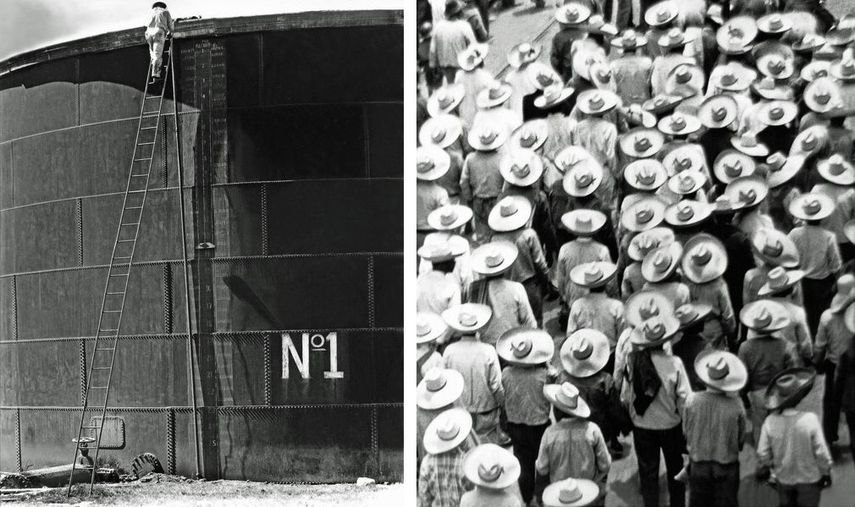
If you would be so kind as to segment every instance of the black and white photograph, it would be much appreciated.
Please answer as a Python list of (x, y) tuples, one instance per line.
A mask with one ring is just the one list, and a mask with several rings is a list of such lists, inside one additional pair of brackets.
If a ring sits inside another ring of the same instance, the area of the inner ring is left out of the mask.
[(415, 172), (416, 216), (406, 221), (417, 256), (405, 255), (416, 281), (407, 311), (417, 310), (412, 331), (416, 374), (414, 437), (405, 441), (417, 457), (416, 505), (420, 507), (566, 507), (597, 506), (842, 507), (855, 505), (855, 140), (855, 3), (841, 0), (417, 0), (414, 25), (416, 100)]
[(399, 1), (5, 0), (0, 28), (0, 502), (13, 504), (160, 505), (406, 505), (404, 486), (404, 10)]

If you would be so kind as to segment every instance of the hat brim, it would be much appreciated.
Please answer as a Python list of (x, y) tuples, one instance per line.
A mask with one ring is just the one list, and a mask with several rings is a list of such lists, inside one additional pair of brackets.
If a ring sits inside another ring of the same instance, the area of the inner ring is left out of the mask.
[(546, 97), (542, 94), (534, 99), (534, 106), (541, 109), (548, 109), (563, 103), (571, 96), (575, 93), (575, 89), (571, 87), (564, 87), (558, 97), (548, 102)]
[(788, 101), (776, 101), (779, 102), (784, 102), (788, 104), (783, 110), (784, 115), (780, 118), (774, 119), (765, 114), (761, 114), (758, 119), (764, 124), (768, 126), (783, 126), (795, 120), (798, 114), (797, 106)]
[(542, 50), (542, 46), (536, 45), (532, 46), (533, 52), (530, 56), (523, 58), (521, 54), (515, 49), (507, 55), (507, 62), (512, 68), (517, 69), (526, 64), (536, 61), (539, 57)]
[[(742, 389), (746, 385), (748, 376), (746, 367), (737, 357), (731, 354), (720, 351), (710, 351), (706, 353), (702, 353), (696, 357), (694, 364), (694, 370), (700, 380), (706, 385), (720, 391), (727, 392), (736, 392)], [(729, 371), (727, 376), (722, 379), (712, 379), (709, 375), (708, 369), (705, 366), (712, 358), (722, 357), (726, 360)]]
[[(817, 196), (817, 198), (820, 205), (820, 210), (813, 214), (809, 214), (805, 212), (802, 205), (803, 199), (797, 198), (790, 202), (788, 210), (792, 216), (803, 220), (818, 221), (829, 217), (834, 212), (835, 204), (834, 200), (827, 196), (821, 194)], [(802, 194), (800, 197), (808, 194)]]
[(570, 278), (573, 283), (580, 286), (588, 288), (598, 288), (606, 285), (615, 277), (617, 268), (614, 264), (602, 262), (603, 263), (598, 263), (603, 270), (600, 278), (595, 281), (586, 281), (584, 275), (584, 269), (582, 269), (583, 264), (573, 268), (570, 273)]
[[(533, 365), (542, 364), (550, 361), (554, 354), (554, 343), (550, 335), (544, 331), (526, 328), (514, 328), (502, 334), (497, 341), (495, 346), (499, 357), (511, 364), (520, 365)], [(530, 352), (524, 357), (518, 357), (514, 354), (513, 341), (519, 334), (531, 334), (530, 339), (532, 344)]]
[(444, 369), (446, 383), (440, 390), (432, 392), (428, 390), (426, 383), (424, 379), (417, 385), (416, 402), (417, 406), (425, 410), (436, 410), (450, 405), (460, 398), (463, 392), (465, 385), (465, 381), (462, 375), (457, 370)]
[(452, 408), (448, 412), (454, 411), (452, 416), (457, 420), (459, 428), (458, 434), (452, 440), (443, 440), (438, 437), (435, 430), (439, 415), (428, 425), (423, 438), (423, 444), (426, 451), (430, 454), (441, 454), (447, 452), (456, 448), (467, 439), (472, 429), (473, 422), (471, 417), (465, 409), (461, 408)]
[(783, 292), (797, 285), (804, 277), (804, 272), (800, 270), (796, 270), (788, 273), (786, 284), (782, 286), (773, 288), (769, 284), (768, 279), (758, 291), (758, 296), (763, 297), (769, 296)]
[(740, 322), (747, 328), (754, 331), (760, 335), (767, 335), (781, 330), (787, 327), (791, 324), (790, 320), (783, 308), (773, 308), (770, 322), (766, 325), (759, 328), (754, 320), (749, 320), (749, 314), (753, 306), (756, 302), (745, 305), (741, 310), (739, 316)]
[(582, 494), (579, 499), (572, 502), (562, 502), (560, 499), (561, 485), (564, 481), (559, 481), (551, 484), (544, 489), (542, 496), (542, 502), (545, 507), (578, 507), (587, 506), (598, 497), (600, 493), (599, 487), (594, 481), (583, 479), (575, 479), (578, 487)]
[[(727, 254), (723, 246), (713, 238), (704, 238), (701, 236), (696, 236), (688, 240), (684, 248), (684, 254), (681, 262), (682, 264), (683, 275), (693, 283), (698, 284), (703, 284), (714, 280), (720, 277), (726, 272), (728, 264)], [(711, 254), (711, 258), (705, 265), (699, 266), (692, 262), (692, 251), (696, 244), (704, 244), (709, 250)]]
[[(791, 368), (780, 372), (770, 380), (766, 390), (766, 397), (764, 407), (768, 410), (776, 410), (795, 406), (810, 393), (813, 387), (816, 375), (811, 368)], [(781, 395), (776, 387), (776, 381), (781, 377), (789, 374), (796, 374), (802, 377), (800, 386), (792, 393), (786, 396)]]
[(449, 114), (457, 108), (463, 100), (465, 96), (465, 91), (462, 86), (452, 85), (446, 89), (453, 99), (449, 106), (443, 107), (439, 104), (436, 92), (428, 98), (426, 109), (431, 117), (437, 117), (445, 114)]
[(844, 323), (848, 331), (855, 334), (855, 304), (850, 303), (846, 309), (844, 315)]
[(501, 147), (507, 139), (507, 136), (503, 130), (499, 130), (494, 140), (488, 144), (481, 141), (480, 137), (476, 131), (473, 130), (469, 132), (468, 139), (469, 145), (476, 150), (481, 151), (494, 151)]
[(491, 210), (488, 216), (488, 225), (494, 232), (511, 232), (525, 227), (529, 222), (532, 216), (533, 210), (531, 203), (523, 196), (518, 199), (513, 199), (517, 206), (517, 212), (510, 216), (502, 216), (501, 211), (501, 207), (498, 202)]
[[(678, 95), (660, 95), (647, 100), (642, 105), (642, 109), (649, 112), (657, 115), (672, 111), (686, 98)], [(657, 99), (661, 99), (665, 99), (657, 103)]]
[(754, 146), (746, 146), (741, 143), (741, 138), (736, 136), (730, 137), (730, 143), (735, 149), (744, 154), (753, 157), (764, 157), (770, 154), (769, 148), (764, 144), (759, 142)]
[(653, 253), (660, 249), (654, 250), (647, 255), (642, 263), (642, 275), (645, 280), (651, 283), (657, 283), (662, 281), (671, 276), (679, 266), (682, 253), (682, 247), (676, 242), (663, 248), (668, 248), (671, 256), (671, 262), (666, 270), (662, 272), (656, 271), (653, 261), (654, 256)]
[(502, 95), (494, 98), (489, 97), (489, 90), (482, 91), (476, 98), (476, 103), (477, 107), (483, 109), (492, 108), (503, 104), (509, 100), (513, 94), (513, 90), (508, 87), (502, 86)]
[(712, 215), (713, 205), (707, 203), (703, 203), (695, 201), (695, 205), (692, 206), (693, 214), (687, 221), (678, 217), (678, 208), (679, 202), (671, 205), (665, 210), (664, 217), (665, 222), (674, 227), (691, 227), (709, 219)]
[[(455, 230), (466, 224), (472, 219), (473, 215), (472, 209), (462, 205), (446, 205), (431, 212), (427, 217), (428, 225), (435, 230), (440, 231), (448, 231)], [(454, 221), (448, 224), (442, 224), (442, 213), (447, 206), (454, 206), (456, 209), (456, 217)]]
[(767, 181), (770, 188), (775, 188), (788, 182), (796, 176), (802, 168), (806, 160), (806, 156), (797, 154), (795, 155), (790, 154), (784, 164), (777, 171), (770, 171), (767, 177)]
[(644, 348), (656, 347), (674, 339), (679, 329), (679, 325), (677, 319), (667, 319), (668, 326), (666, 328), (665, 334), (659, 339), (651, 341), (644, 337), (640, 329), (641, 328), (634, 328), (630, 334), (630, 342), (637, 347)]
[(822, 178), (831, 183), (840, 186), (850, 186), (855, 184), (855, 170), (851, 166), (847, 166), (843, 173), (835, 175), (830, 172), (828, 164), (818, 164), (817, 171)]
[(549, 403), (566, 414), (576, 417), (586, 419), (591, 415), (590, 407), (580, 394), (577, 398), (577, 403), (576, 407), (571, 407), (559, 398), (559, 394), (561, 391), (561, 384), (548, 384), (543, 386), (543, 393)]
[(606, 224), (607, 219), (603, 213), (596, 213), (592, 214), (591, 230), (582, 230), (577, 227), (576, 222), (573, 218), (573, 211), (564, 214), (561, 218), (562, 225), (569, 231), (578, 236), (591, 236), (597, 233)]
[[(458, 333), (471, 334), (481, 330), (488, 325), (492, 317), (492, 313), (489, 306), (483, 305), (462, 305), (449, 308), (442, 313), (442, 317), (449, 328)], [(468, 306), (467, 311), (476, 315), (476, 323), (470, 326), (462, 325), (459, 321), (460, 310), (464, 306)]]
[(693, 315), (691, 320), (687, 321), (683, 321), (678, 318), (680, 325), (681, 330), (689, 327), (697, 323), (702, 321), (712, 314), (712, 307), (706, 304), (690, 303), (695, 308), (695, 312)]
[(600, 333), (586, 333), (585, 338), (591, 341), (592, 351), (591, 355), (585, 359), (578, 359), (574, 357), (572, 351), (573, 345), (578, 339), (574, 338), (582, 330), (572, 334), (564, 341), (559, 354), (560, 361), (565, 371), (574, 377), (581, 378), (586, 378), (591, 376), (602, 370), (609, 361), (610, 353), (608, 338)]
[(496, 481), (486, 481), (481, 478), (479, 472), (479, 467), (482, 463), (480, 455), (490, 452), (489, 446), (481, 445), (469, 451), (464, 459), (463, 466), (463, 472), (465, 477), (471, 482), (477, 486), (488, 489), (495, 490), (504, 489), (516, 483), (519, 478), (521, 471), (520, 461), (511, 455), (502, 465), (503, 470), (501, 475)]

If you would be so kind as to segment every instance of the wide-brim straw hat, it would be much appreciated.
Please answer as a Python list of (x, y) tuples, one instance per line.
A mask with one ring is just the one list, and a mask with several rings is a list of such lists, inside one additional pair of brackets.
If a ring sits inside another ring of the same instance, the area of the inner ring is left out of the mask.
[(679, 13), (679, 8), (677, 3), (673, 1), (667, 0), (651, 5), (644, 14), (644, 19), (647, 24), (652, 27), (662, 26), (676, 19)]
[(589, 79), (594, 86), (598, 89), (610, 91), (614, 91), (615, 86), (610, 65), (607, 61), (597, 61), (590, 66)]
[(713, 350), (702, 354), (695, 359), (694, 370), (700, 380), (706, 385), (719, 391), (728, 392), (736, 392), (740, 390), (746, 385), (748, 376), (746, 365), (736, 355), (729, 352), (718, 350)]
[(707, 181), (706, 176), (701, 171), (683, 171), (672, 176), (668, 182), (668, 187), (670, 191), (681, 196), (692, 194), (703, 188)]
[(542, 502), (545, 507), (580, 507), (590, 505), (600, 494), (598, 485), (593, 481), (586, 479), (567, 478), (563, 480), (552, 483), (545, 488), (542, 495)]
[(507, 56), (507, 61), (510, 66), (516, 69), (518, 69), (524, 65), (537, 60), (541, 53), (542, 49), (542, 45), (532, 44), (528, 42), (523, 42), (512, 47)]
[(476, 97), (476, 104), (478, 108), (483, 109), (492, 108), (500, 105), (506, 102), (513, 94), (513, 87), (506, 83), (495, 80), (479, 92)]
[(835, 206), (835, 202), (830, 196), (819, 193), (806, 193), (795, 197), (790, 203), (788, 207), (790, 214), (797, 218), (804, 220), (821, 220), (828, 217), (833, 213)]
[(513, 185), (521, 187), (527, 187), (532, 185), (540, 179), (544, 171), (542, 159), (533, 151), (529, 149), (513, 148), (500, 160), (500, 172), (505, 181)]
[(670, 277), (679, 267), (683, 250), (681, 245), (677, 242), (672, 243), (672, 244), (658, 248), (650, 252), (643, 260), (641, 269), (643, 278), (650, 283), (658, 283)]
[(467, 136), (470, 146), (476, 150), (481, 151), (494, 151), (503, 145), (507, 139), (508, 135), (505, 129), (495, 126), (481, 124), (472, 129)]
[(430, 369), (421, 380), (417, 386), (416, 401), (418, 407), (427, 410), (434, 410), (449, 406), (460, 398), (465, 386), (465, 382), (461, 373), (456, 370), (436, 367)]
[(763, 178), (757, 175), (747, 176), (748, 177), (737, 178), (727, 185), (724, 192), (732, 204), (732, 209), (738, 210), (758, 205), (768, 196), (769, 186)]
[(672, 112), (678, 105), (684, 101), (686, 97), (680, 95), (668, 94), (659, 94), (643, 102), (642, 107), (643, 110), (656, 115)]
[(795, 92), (793, 88), (788, 85), (786, 81), (777, 81), (771, 77), (764, 77), (752, 83), (751, 90), (763, 99), (772, 101), (779, 100), (791, 101), (795, 99)]
[(836, 185), (847, 186), (855, 184), (855, 168), (850, 161), (846, 160), (843, 156), (838, 153), (834, 153), (828, 158), (821, 160), (817, 164), (817, 172), (826, 180)]
[(739, 63), (728, 63), (721, 67), (720, 76), (716, 85), (721, 90), (733, 92), (741, 92), (747, 90), (756, 77), (756, 71)]
[(515, 148), (518, 147), (523, 149), (536, 150), (543, 146), (549, 135), (549, 128), (546, 120), (540, 119), (527, 121), (512, 133), (510, 140), (509, 145)]
[(501, 490), (515, 484), (520, 477), (521, 469), (520, 462), (514, 454), (498, 445), (491, 443), (486, 443), (479, 445), (466, 454), (463, 464), (463, 472), (465, 477), (476, 486), (493, 490)]
[(855, 333), (855, 304), (850, 303), (846, 309), (844, 316), (844, 322), (847, 329), (850, 333)]
[(570, 280), (577, 285), (588, 288), (596, 288), (601, 287), (609, 283), (616, 276), (617, 267), (614, 263), (598, 261), (585, 263), (576, 266), (570, 271)]
[(431, 117), (435, 117), (444, 114), (449, 114), (461, 103), (465, 96), (465, 89), (463, 85), (459, 83), (454, 83), (443, 86), (436, 90), (428, 99), (426, 108)]
[(737, 119), (738, 113), (738, 106), (734, 98), (729, 95), (720, 94), (711, 96), (704, 100), (699, 107), (697, 117), (706, 128), (724, 128), (729, 126)]
[(531, 218), (533, 208), (531, 203), (526, 197), (518, 195), (510, 195), (503, 198), (496, 203), (491, 210), (488, 217), (488, 224), (491, 230), (498, 232), (508, 232), (517, 230), (526, 226)]
[(642, 262), (646, 255), (657, 248), (669, 245), (675, 241), (675, 236), (673, 230), (668, 227), (656, 227), (637, 234), (632, 238), (627, 249), (627, 254), (633, 261)]
[(653, 192), (659, 188), (668, 181), (668, 176), (667, 171), (660, 161), (650, 158), (636, 160), (627, 165), (624, 170), (624, 179), (626, 183), (635, 189), (646, 192)]
[[(686, 96), (691, 96), (702, 92), (706, 79), (703, 69), (697, 65), (689, 63), (683, 63), (674, 67), (668, 75), (665, 85), (665, 92), (668, 94)], [(688, 90), (691, 92), (681, 92), (681, 90)]]
[(583, 209), (577, 209), (563, 214), (561, 218), (562, 225), (577, 236), (591, 236), (596, 233), (605, 225), (607, 218), (605, 214), (597, 210)]
[(560, 24), (573, 25), (581, 24), (589, 18), (591, 14), (590, 8), (583, 4), (577, 3), (568, 3), (558, 8), (554, 14), (555, 18)]
[(420, 128), (418, 137), (420, 145), (434, 145), (442, 148), (446, 148), (454, 143), (461, 137), (463, 130), (463, 126), (461, 121), (458, 117), (448, 114), (444, 114), (434, 117), (428, 118)]
[(774, 268), (767, 273), (766, 277), (766, 281), (761, 287), (758, 292), (758, 296), (763, 297), (774, 295), (792, 288), (798, 284), (804, 276), (805, 272), (801, 270), (787, 270), (780, 266)]
[(551, 404), (562, 412), (575, 417), (582, 418), (588, 418), (591, 413), (590, 407), (580, 394), (578, 388), (569, 382), (565, 382), (562, 384), (547, 384), (543, 386), (543, 393), (546, 398)]
[(646, 158), (651, 157), (660, 151), (665, 141), (663, 135), (658, 129), (641, 127), (629, 131), (619, 138), (619, 145), (622, 152), (630, 157), (639, 158)]
[(468, 72), (473, 70), (484, 61), (489, 51), (489, 44), (474, 43), (471, 44), (457, 55), (458, 66), (463, 70)]
[(416, 158), (417, 179), (421, 181), (434, 181), (440, 178), (446, 174), (450, 167), (450, 155), (438, 146), (430, 145), (426, 145), (417, 147)]
[(807, 85), (803, 94), (804, 101), (808, 108), (817, 113), (824, 114), (837, 109), (843, 109), (843, 100), (840, 86), (835, 80), (829, 77), (821, 77), (814, 80)]
[(756, 67), (764, 76), (778, 80), (782, 80), (790, 78), (795, 73), (794, 56), (792, 49), (788, 46), (776, 41), (768, 41), (756, 45), (752, 52), (756, 62)]
[(816, 154), (829, 142), (828, 130), (826, 126), (821, 124), (808, 127), (801, 131), (795, 138), (791, 146), (790, 153), (789, 153), (791, 159), (793, 155), (803, 155), (807, 156)]
[[(767, 145), (757, 140), (756, 134), (745, 131), (742, 135), (736, 136), (732, 136), (730, 139), (730, 143), (736, 150), (749, 157), (764, 157), (770, 155), (770, 150)], [(754, 172), (752, 171), (744, 175), (749, 175)]]
[(740, 312), (739, 317), (741, 323), (748, 328), (762, 335), (770, 334), (785, 328), (789, 326), (791, 322), (787, 309), (781, 303), (767, 299), (761, 299), (746, 304)]
[(765, 393), (765, 400), (764, 407), (768, 410), (776, 410), (795, 406), (811, 392), (816, 378), (816, 373), (813, 368), (805, 367), (798, 367), (796, 368), (790, 368), (780, 372), (771, 379)]
[(790, 20), (779, 12), (775, 12), (763, 16), (757, 19), (756, 23), (759, 31), (769, 34), (779, 34), (790, 30), (793, 26)]
[(550, 334), (544, 330), (518, 327), (508, 330), (500, 336), (495, 346), (499, 357), (512, 364), (521, 365), (536, 365), (549, 362), (554, 354), (554, 343)]
[(738, 151), (728, 149), (723, 151), (717, 156), (713, 166), (713, 171), (716, 178), (721, 182), (725, 184), (729, 184), (736, 179), (742, 177), (750, 176), (755, 173), (756, 163), (752, 157)]
[[(426, 243), (418, 249), (417, 253), (419, 257), (429, 262), (435, 263), (449, 261), (465, 253), (467, 245), (466, 240), (462, 242), (458, 240), (454, 241), (449, 238), (438, 242)], [(454, 238), (462, 238), (459, 236), (451, 236)]]
[(832, 313), (838, 313), (846, 308), (855, 300), (855, 276), (849, 273), (847, 273), (838, 278), (836, 285), (836, 292), (830, 304), (829, 309)]
[(447, 329), (447, 326), (441, 316), (432, 312), (417, 312), (416, 335), (416, 344), (430, 343), (443, 336)]
[(448, 327), (459, 333), (473, 334), (480, 330), (488, 324), (492, 316), (492, 310), (490, 306), (482, 304), (470, 303), (465, 303), (450, 307), (442, 313), (443, 319)]
[(852, 16), (849, 15), (840, 20), (839, 20), (836, 27), (827, 31), (824, 35), (827, 43), (836, 46), (846, 46), (855, 41), (855, 26), (852, 25)]
[(558, 84), (563, 84), (563, 81), (561, 77), (551, 66), (541, 62), (532, 62), (526, 70), (526, 75), (528, 75), (530, 83), (539, 90), (543, 90), (548, 87)]
[(659, 120), (657, 127), (662, 133), (669, 135), (676, 135), (685, 136), (697, 132), (701, 127), (701, 122), (697, 117), (684, 113), (676, 112), (671, 115), (665, 117)]
[(800, 77), (807, 82), (811, 82), (822, 77), (830, 77), (830, 72), (831, 62), (826, 60), (812, 60), (803, 67), (800, 72)]
[(604, 171), (601, 165), (583, 147), (571, 146), (562, 150), (555, 158), (555, 163), (564, 174), (562, 184), (564, 191), (569, 195), (575, 197), (585, 197), (594, 193), (602, 183), (604, 176)]
[(672, 339), (679, 330), (679, 321), (672, 315), (660, 315), (646, 320), (632, 330), (630, 336), (630, 342), (637, 347), (645, 348), (658, 346)]
[(758, 33), (756, 22), (754, 18), (750, 16), (736, 16), (727, 20), (716, 32), (716, 41), (720, 51), (726, 54), (738, 55), (749, 52)]
[(647, 45), (647, 39), (645, 35), (629, 27), (628, 29), (624, 30), (619, 37), (615, 37), (611, 39), (610, 44), (614, 47), (620, 48), (627, 52), (632, 51)]
[(805, 33), (801, 39), (792, 42), (791, 46), (794, 52), (812, 52), (828, 43), (826, 39), (823, 35), (812, 33)]
[(456, 204), (448, 204), (434, 210), (427, 216), (427, 222), (432, 229), (440, 231), (449, 231), (458, 229), (467, 223), (472, 219), (473, 215), (472, 209), (464, 205)]
[(472, 416), (464, 408), (452, 408), (437, 415), (427, 426), (423, 439), (424, 448), (430, 454), (441, 454), (453, 450), (466, 440), (470, 433), (473, 425)]
[(578, 378), (587, 378), (602, 370), (609, 361), (610, 349), (608, 338), (600, 331), (593, 329), (580, 329), (570, 335), (564, 342), (561, 348), (559, 356), (564, 370), (571, 375)]
[(664, 216), (665, 222), (674, 227), (689, 227), (694, 226), (710, 218), (715, 207), (713, 204), (690, 199), (684, 199), (667, 207)]
[(495, 276), (505, 272), (512, 267), (519, 253), (516, 245), (508, 241), (493, 241), (477, 248), (471, 253), (470, 260), (472, 270), (479, 274), (487, 276)]
[(559, 82), (558, 83), (545, 87), (541, 95), (535, 98), (534, 103), (535, 107), (542, 109), (546, 109), (551, 108), (566, 101), (576, 90), (572, 87), (566, 87)]
[(646, 289), (633, 293), (627, 300), (625, 310), (625, 317), (628, 324), (633, 327), (639, 327), (646, 320), (659, 316), (675, 315), (675, 311), (673, 301), (660, 291), (651, 289)]
[(760, 122), (768, 126), (780, 126), (785, 125), (793, 121), (798, 116), (798, 107), (793, 101), (771, 101), (764, 104), (760, 109), (758, 113), (758, 118)]
[(851, 58), (847, 58), (832, 63), (830, 69), (830, 73), (834, 78), (844, 82), (850, 82), (855, 81), (855, 59)]
[(707, 283), (722, 276), (728, 268), (728, 257), (724, 245), (717, 238), (705, 233), (700, 233), (689, 239), (684, 246), (684, 253), (682, 259), (682, 269), (683, 275), (695, 284)]
[(710, 305), (701, 303), (686, 303), (674, 310), (674, 315), (680, 323), (680, 329), (685, 329), (707, 318), (712, 312), (712, 308)]
[(697, 171), (702, 171), (706, 164), (706, 159), (702, 150), (698, 149), (698, 145), (694, 144), (683, 144), (667, 152), (663, 158), (662, 162), (668, 173), (669, 177), (679, 172), (692, 170)]
[(667, 206), (667, 202), (658, 196), (652, 195), (643, 198), (623, 210), (620, 218), (622, 226), (628, 230), (634, 232), (644, 232), (660, 225), (664, 219)]
[(776, 229), (768, 227), (764, 227), (757, 230), (754, 234), (751, 239), (753, 249), (758, 256), (765, 262), (772, 265), (787, 268), (794, 268), (799, 265), (800, 259), (798, 250), (794, 242), (784, 233)]
[(660, 48), (667, 49), (685, 46), (693, 40), (691, 33), (687, 33), (679, 28), (675, 27), (670, 29), (667, 33), (659, 37), (657, 41), (657, 44)]
[(807, 157), (803, 154), (792, 154), (786, 157), (781, 165), (768, 165), (769, 168), (766, 180), (770, 188), (775, 188), (786, 183), (796, 176), (804, 165)]
[(590, 89), (580, 93), (577, 99), (576, 106), (584, 113), (590, 115), (602, 115), (615, 108), (620, 102), (620, 98), (614, 93), (608, 90)]

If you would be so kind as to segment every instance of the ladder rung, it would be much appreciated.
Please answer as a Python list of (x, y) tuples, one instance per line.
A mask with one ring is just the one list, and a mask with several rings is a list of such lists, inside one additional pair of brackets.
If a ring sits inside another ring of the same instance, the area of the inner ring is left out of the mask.
[(131, 257), (129, 256), (117, 256), (113, 258), (115, 259), (113, 260), (118, 259), (131, 259)]
[(121, 310), (104, 310), (104, 313), (120, 313), (123, 311)]
[(149, 157), (147, 158), (143, 158), (135, 159), (135, 163), (137, 161), (143, 161), (150, 160), (153, 158)]
[(123, 295), (126, 293), (124, 292), (107, 292), (107, 295)]
[(101, 427), (96, 425), (95, 426), (85, 425), (80, 428), (85, 429), (98, 429)]
[(150, 95), (145, 98), (146, 100), (154, 98), (160, 98), (160, 95)]
[(98, 331), (103, 332), (111, 332), (118, 331), (118, 329), (101, 329)]
[(114, 277), (120, 277), (122, 276), (127, 277), (128, 275), (128, 273), (116, 273), (109, 276)]
[(120, 225), (125, 226), (129, 226), (138, 225), (141, 223), (139, 222), (134, 222), (130, 223), (123, 223)]
[(141, 127), (141, 130), (153, 130), (159, 128), (156, 126), (152, 126), (148, 127)]
[(102, 351), (102, 352), (109, 351), (113, 351), (116, 349), (114, 348), (100, 348), (95, 350), (97, 351), (95, 352)]
[(133, 207), (128, 207), (124, 208), (127, 210), (132, 209), (142, 209), (142, 206), (135, 206)]
[(131, 177), (148, 177), (148, 174), (132, 174)]
[[(142, 193), (146, 192), (146, 190), (130, 190), (126, 193)], [(125, 209), (132, 209), (129, 207)]]
[(151, 145), (155, 144), (154, 140), (153, 142), (146, 142), (138, 143), (138, 145)]
[(109, 370), (112, 368), (108, 367), (92, 367), (92, 370)]
[(143, 118), (148, 118), (155, 117), (159, 116), (159, 112), (153, 112), (155, 113), (148, 112), (150, 113), (144, 113), (140, 116)]
[(89, 389), (106, 389), (109, 387), (107, 386), (90, 386)]

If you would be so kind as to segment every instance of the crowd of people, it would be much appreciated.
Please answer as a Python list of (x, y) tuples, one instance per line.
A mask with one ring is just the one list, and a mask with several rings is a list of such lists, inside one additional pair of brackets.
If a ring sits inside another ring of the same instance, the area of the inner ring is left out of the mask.
[[(757, 457), (756, 479), (775, 488), (781, 506), (818, 506), (823, 488), (829, 487), (841, 413), (855, 434), (855, 167), (852, 163), (854, 137), (848, 118), (855, 115), (855, 17), (833, 18), (819, 2), (770, 1), (730, 3), (575, 0), (553, 7), (559, 28), (549, 47), (524, 40), (507, 53), (507, 70), (499, 79), (484, 67), (490, 47), (488, 10), (458, 0), (429, 1), (420, 27), (417, 177), (418, 294), (417, 307), (418, 500), (420, 506), (603, 506), (612, 462), (636, 455), (640, 495), (646, 507), (660, 505), (660, 455), (665, 460), (668, 506), (738, 506), (741, 450), (750, 446)], [(823, 391), (821, 415), (807, 409), (803, 401), (814, 388)]]

